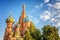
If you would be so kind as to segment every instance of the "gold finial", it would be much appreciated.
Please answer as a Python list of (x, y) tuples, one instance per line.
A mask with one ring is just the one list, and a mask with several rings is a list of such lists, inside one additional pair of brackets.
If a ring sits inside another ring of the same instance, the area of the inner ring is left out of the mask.
[(23, 5), (23, 10), (25, 10), (25, 5)]
[(12, 11), (10, 11), (10, 17), (12, 15)]

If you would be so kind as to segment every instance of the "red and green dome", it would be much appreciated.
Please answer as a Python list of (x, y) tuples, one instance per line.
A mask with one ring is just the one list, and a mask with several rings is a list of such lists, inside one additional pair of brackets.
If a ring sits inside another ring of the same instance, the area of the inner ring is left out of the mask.
[(6, 20), (6, 22), (10, 22), (14, 23), (14, 18), (10, 15)]
[(30, 22), (30, 21), (27, 15), (24, 19), (24, 22)]
[(20, 24), (16, 24), (16, 28), (20, 28)]

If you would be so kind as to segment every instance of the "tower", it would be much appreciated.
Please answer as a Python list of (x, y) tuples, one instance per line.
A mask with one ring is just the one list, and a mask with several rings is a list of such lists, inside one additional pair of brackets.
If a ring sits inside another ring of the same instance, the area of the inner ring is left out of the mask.
[(12, 26), (14, 22), (14, 18), (10, 15), (6, 20), (7, 26), (5, 31), (4, 40), (10, 40), (10, 39), (12, 36), (13, 35)]
[(20, 25), (18, 24), (16, 24), (15, 35), (16, 40), (20, 40), (21, 38), (20, 33), (20, 29), (19, 31)]
[(26, 17), (25, 6), (24, 4), (22, 7), (22, 13), (19, 19), (19, 24), (23, 23), (24, 18)]
[(25, 23), (24, 22), (24, 18), (26, 17), (25, 6), (24, 4), (22, 7), (22, 11), (21, 15), (19, 19), (20, 28), (21, 36), (23, 36), (24, 32), (24, 27)]
[(22, 8), (22, 13), (19, 19), (20, 29), (21, 35), (23, 38), (26, 31), (27, 31), (28, 27), (30, 24), (30, 22), (27, 15), (26, 14), (25, 7), (27, 6), (23, 5)]

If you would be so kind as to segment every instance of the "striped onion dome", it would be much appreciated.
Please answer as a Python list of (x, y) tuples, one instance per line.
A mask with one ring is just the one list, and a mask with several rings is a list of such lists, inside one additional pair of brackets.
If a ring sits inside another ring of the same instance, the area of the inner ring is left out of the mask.
[(14, 18), (10, 15), (6, 20), (6, 22), (10, 22), (14, 23)]

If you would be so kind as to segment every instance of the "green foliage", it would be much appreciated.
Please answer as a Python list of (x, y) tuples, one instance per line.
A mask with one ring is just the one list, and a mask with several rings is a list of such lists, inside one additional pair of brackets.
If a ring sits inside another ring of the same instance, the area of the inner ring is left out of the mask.
[(29, 30), (30, 32), (34, 32), (36, 28), (32, 22), (31, 22)]
[(58, 29), (55, 27), (48, 25), (47, 25), (43, 27), (43, 40), (59, 40)]
[(35, 29), (34, 33), (31, 33), (31, 35), (34, 39), (35, 40), (41, 40), (41, 33), (39, 29)]
[(60, 36), (59, 39), (60, 40)]
[(28, 33), (27, 31), (24, 39), (25, 40), (34, 40), (30, 34), (29, 30)]
[(15, 31), (15, 36), (16, 38), (20, 38), (20, 31), (18, 30)]
[(35, 27), (33, 23), (31, 23), (29, 30), (30, 34), (34, 40), (41, 40), (41, 34), (40, 30)]
[(31, 23), (30, 27), (27, 33), (26, 34), (25, 38), (23, 39), (26, 40), (60, 40), (59, 37), (58, 33), (58, 29), (56, 27), (48, 25), (44, 26), (42, 30), (42, 34), (41, 36), (41, 31), (35, 27), (33, 23)]

